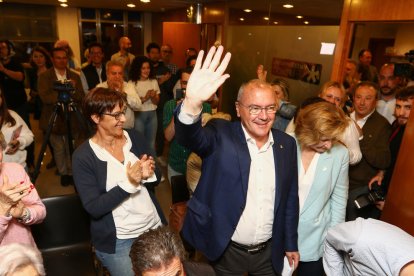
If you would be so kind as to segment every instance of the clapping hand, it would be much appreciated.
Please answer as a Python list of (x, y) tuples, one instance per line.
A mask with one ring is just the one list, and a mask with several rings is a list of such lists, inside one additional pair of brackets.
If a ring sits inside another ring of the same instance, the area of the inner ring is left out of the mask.
[(147, 179), (151, 177), (154, 173), (155, 166), (155, 162), (152, 156), (143, 155), (141, 158), (142, 175), (142, 179), (146, 180)]
[(226, 79), (230, 77), (229, 74), (224, 74), (232, 55), (228, 52), (220, 63), (220, 61), (223, 51), (222, 45), (217, 48), (213, 45), (210, 49), (203, 63), (202, 62), (204, 51), (200, 51), (193, 71), (188, 82), (184, 103), (183, 110), (187, 113), (195, 115), (199, 113), (203, 102), (207, 101), (225, 81)]
[(154, 173), (155, 166), (155, 162), (151, 156), (143, 155), (140, 160), (136, 161), (135, 163), (131, 165), (131, 162), (128, 162), (127, 167), (127, 176), (130, 182), (136, 186), (140, 185), (141, 181), (150, 178)]
[(26, 184), (22, 181), (21, 183), (10, 183), (8, 178), (5, 174), (3, 177), (3, 183), (0, 187), (0, 215), (5, 215), (10, 211), (12, 207), (18, 204), (21, 199), (30, 193), (32, 186), (31, 184)]

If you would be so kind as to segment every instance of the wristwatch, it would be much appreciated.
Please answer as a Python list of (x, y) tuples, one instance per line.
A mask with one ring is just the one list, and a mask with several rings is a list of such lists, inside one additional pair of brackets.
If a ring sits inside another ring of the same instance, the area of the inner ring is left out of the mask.
[(26, 223), (31, 219), (31, 214), (28, 208), (24, 208), (23, 213), (23, 214), (18, 220), (19, 222)]

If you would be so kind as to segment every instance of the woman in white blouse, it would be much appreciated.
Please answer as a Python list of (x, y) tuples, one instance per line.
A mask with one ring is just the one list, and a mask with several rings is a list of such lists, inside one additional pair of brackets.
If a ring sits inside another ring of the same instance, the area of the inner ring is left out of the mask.
[(3, 151), (3, 161), (10, 163), (17, 163), (23, 166), (27, 170), (26, 161), (27, 153), (26, 148), (33, 142), (34, 136), (32, 132), (24, 121), (17, 113), (13, 111), (8, 109), (5, 100), (4, 95), (2, 90), (0, 88), (0, 124), (1, 126), (0, 141)]
[(131, 65), (129, 76), (129, 85), (133, 85), (137, 94), (140, 98), (142, 103), (141, 107), (135, 113), (135, 129), (142, 134), (143, 134), (150, 146), (153, 154), (155, 155), (155, 140), (157, 128), (157, 118), (156, 111), (159, 100), (160, 91), (157, 80), (154, 77), (154, 71), (150, 61), (146, 56), (139, 56), (134, 59)]
[(337, 142), (348, 123), (342, 110), (328, 102), (312, 103), (300, 110), (296, 120), (295, 136), (298, 142), (298, 151), (299, 201), (300, 207), (298, 233), (298, 243), (301, 260), (298, 267), (298, 275), (324, 275), (322, 262), (323, 244), (327, 229), (345, 220), (345, 214), (348, 190), (348, 177), (349, 153), (345, 146)]

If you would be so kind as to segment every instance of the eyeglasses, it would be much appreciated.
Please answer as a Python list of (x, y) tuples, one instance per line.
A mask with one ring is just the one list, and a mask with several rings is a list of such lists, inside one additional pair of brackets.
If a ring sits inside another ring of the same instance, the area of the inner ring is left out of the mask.
[(102, 113), (102, 115), (107, 115), (115, 118), (115, 120), (120, 120), (120, 118), (123, 114), (124, 117), (126, 114), (126, 110), (127, 110), (125, 107), (123, 111), (121, 111), (113, 113)]
[(252, 115), (256, 115), (260, 114), (262, 110), (266, 110), (264, 111), (268, 114), (274, 114), (276, 113), (278, 108), (277, 107), (276, 105), (272, 105), (264, 107), (262, 107), (255, 105), (246, 106), (242, 104), (239, 102), (236, 103), (241, 106), (249, 109), (249, 113)]

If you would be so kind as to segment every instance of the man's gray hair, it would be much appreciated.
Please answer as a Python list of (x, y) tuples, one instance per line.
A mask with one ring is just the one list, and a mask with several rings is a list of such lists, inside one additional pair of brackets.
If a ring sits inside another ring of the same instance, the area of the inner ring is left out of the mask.
[(271, 85), (268, 83), (264, 81), (257, 79), (253, 79), (246, 83), (243, 83), (239, 89), (237, 97), (237, 101), (240, 101), (245, 91), (249, 89), (256, 88), (264, 88), (273, 91)]
[(21, 244), (15, 243), (5, 245), (0, 247), (0, 275), (11, 275), (18, 270), (27, 266), (31, 265), (37, 270), (38, 274), (42, 276), (46, 275), (43, 265), (43, 260), (40, 252), (35, 248), (28, 245)]
[(123, 69), (124, 67), (122, 63), (118, 61), (113, 61), (111, 60), (107, 62), (106, 65), (106, 72), (107, 72), (110, 70), (108, 69), (114, 66), (118, 66), (122, 68)]
[(135, 275), (140, 275), (144, 272), (150, 270), (157, 270), (170, 264), (174, 258), (179, 258), (181, 262), (185, 260), (185, 250), (179, 235), (166, 226), (163, 226), (156, 229), (147, 231), (135, 240), (131, 247), (130, 256)]

